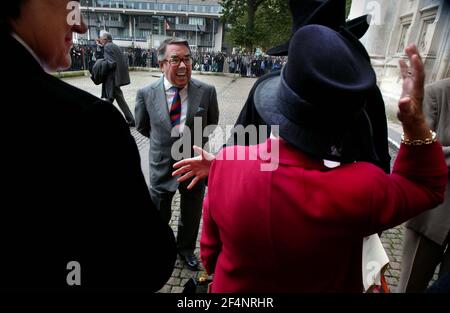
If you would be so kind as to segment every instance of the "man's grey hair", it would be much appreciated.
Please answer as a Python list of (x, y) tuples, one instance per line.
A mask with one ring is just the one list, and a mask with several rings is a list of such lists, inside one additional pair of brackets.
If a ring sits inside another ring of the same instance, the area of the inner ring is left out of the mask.
[(169, 38), (165, 40), (164, 40), (157, 50), (158, 57), (158, 61), (163, 61), (166, 57), (165, 53), (168, 45), (176, 44), (179, 45), (184, 45), (188, 48), (190, 55), (191, 53), (191, 51), (187, 40), (178, 38)]
[(108, 42), (112, 42), (112, 37), (111, 33), (104, 31), (103, 31), (100, 37), (103, 39), (107, 40)]

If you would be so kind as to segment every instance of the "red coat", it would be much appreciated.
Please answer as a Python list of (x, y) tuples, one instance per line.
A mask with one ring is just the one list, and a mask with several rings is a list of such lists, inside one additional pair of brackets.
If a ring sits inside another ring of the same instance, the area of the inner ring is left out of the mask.
[[(447, 169), (440, 144), (412, 147), (401, 145), (392, 175), (387, 175), (380, 169), (368, 163), (362, 162), (344, 165), (334, 169), (325, 168), (322, 161), (312, 159), (280, 140), (279, 165), (277, 171), (260, 171), (261, 165), (270, 162), (264, 157), (256, 157), (249, 147), (229, 147), (221, 151), (210, 172), (208, 194), (204, 201), (203, 224), (201, 240), (201, 259), (209, 274), (215, 273), (212, 292), (362, 292), (362, 249), (363, 237), (393, 227), (442, 202), (447, 180)], [(239, 152), (245, 153), (245, 160), (220, 160), (227, 153)], [(270, 140), (257, 147), (264, 150), (273, 147), (274, 140)], [(278, 159), (273, 157), (272, 162)]]

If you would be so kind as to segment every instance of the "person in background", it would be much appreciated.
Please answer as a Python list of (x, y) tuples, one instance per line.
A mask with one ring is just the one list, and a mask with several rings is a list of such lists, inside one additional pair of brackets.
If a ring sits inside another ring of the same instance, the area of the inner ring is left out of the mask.
[(113, 83), (112, 91), (110, 88), (106, 88), (107, 85), (103, 84), (102, 87), (102, 98), (108, 99), (112, 103), (116, 100), (119, 107), (123, 113), (126, 121), (130, 127), (135, 127), (135, 120), (123, 95), (123, 93), (120, 87), (130, 84), (129, 70), (123, 54), (118, 46), (112, 42), (112, 38), (111, 34), (104, 31), (100, 37), (100, 41), (104, 49), (104, 57), (107, 61), (116, 63), (115, 69), (107, 75), (112, 77)]

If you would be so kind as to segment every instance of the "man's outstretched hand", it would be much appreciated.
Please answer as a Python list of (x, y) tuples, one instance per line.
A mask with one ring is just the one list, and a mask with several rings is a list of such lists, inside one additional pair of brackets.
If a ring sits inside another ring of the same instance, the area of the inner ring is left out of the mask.
[(190, 183), (186, 189), (191, 189), (201, 180), (208, 176), (212, 161), (216, 158), (214, 155), (196, 146), (193, 146), (194, 151), (199, 155), (195, 157), (182, 160), (174, 164), (172, 168), (176, 169), (172, 174), (172, 176), (182, 175), (176, 180), (179, 182), (183, 182), (193, 177), (192, 181)]

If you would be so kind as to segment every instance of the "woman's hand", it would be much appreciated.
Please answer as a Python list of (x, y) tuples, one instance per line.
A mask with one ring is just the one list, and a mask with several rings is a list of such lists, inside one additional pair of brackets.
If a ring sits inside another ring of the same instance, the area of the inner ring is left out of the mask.
[(422, 105), (424, 94), (424, 79), (425, 81), (424, 66), (417, 48), (414, 44), (410, 44), (405, 50), (410, 63), (410, 68), (403, 59), (399, 61), (401, 75), (403, 79), (402, 94), (398, 104), (399, 109), (398, 118), (402, 123), (404, 131), (405, 138), (412, 139), (425, 139), (430, 137), (430, 130), (425, 121)]

